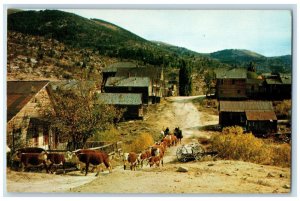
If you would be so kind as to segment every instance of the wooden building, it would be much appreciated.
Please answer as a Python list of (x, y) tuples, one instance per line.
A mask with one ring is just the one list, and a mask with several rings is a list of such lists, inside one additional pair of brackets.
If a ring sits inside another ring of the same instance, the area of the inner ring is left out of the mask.
[(43, 148), (48, 149), (55, 145), (56, 141), (55, 136), (50, 129), (49, 124), (41, 119), (42, 110), (50, 105), (50, 100), (49, 95), (46, 88), (49, 82), (47, 81), (8, 81), (7, 84), (7, 144), (10, 148), (14, 149), (26, 146), (30, 146), (39, 147)]
[(219, 124), (223, 127), (232, 126), (237, 125), (243, 127), (247, 130), (257, 135), (273, 133), (277, 132), (277, 118), (273, 109), (272, 101), (219, 101)]
[(133, 67), (127, 68), (120, 68), (117, 70), (116, 77), (147, 77), (150, 79), (151, 89), (150, 99), (152, 100), (152, 103), (158, 103), (162, 97), (166, 96), (164, 89), (165, 87), (163, 69), (159, 67), (148, 66), (146, 67), (139, 67), (131, 68)]
[(152, 103), (151, 94), (152, 96), (152, 86), (151, 81), (149, 77), (109, 77), (106, 82), (104, 88), (104, 92), (107, 93), (131, 93), (142, 94), (142, 100), (143, 104), (147, 104)]
[(123, 117), (126, 119), (143, 119), (144, 112), (143, 109), (142, 98), (142, 94), (130, 93), (99, 93), (98, 96), (101, 102), (105, 104), (113, 105), (118, 108), (122, 109), (126, 109)]
[(216, 70), (216, 97), (219, 99), (245, 99), (247, 98), (246, 91), (247, 71), (244, 69), (243, 69), (238, 68), (229, 70), (225, 69), (220, 69)]
[(273, 73), (265, 76), (265, 79), (263, 83), (264, 88), (266, 93), (265, 94), (266, 98), (281, 99), (290, 99), (292, 95), (292, 83), (291, 74)]

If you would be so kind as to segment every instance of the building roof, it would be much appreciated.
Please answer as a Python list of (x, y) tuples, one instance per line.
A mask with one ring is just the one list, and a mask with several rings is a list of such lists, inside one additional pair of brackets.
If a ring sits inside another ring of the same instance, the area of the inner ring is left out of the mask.
[(103, 104), (121, 105), (141, 105), (142, 103), (142, 94), (128, 93), (99, 93), (98, 96), (101, 102), (105, 103)]
[(276, 115), (274, 111), (245, 111), (247, 120), (252, 121), (262, 121), (277, 120), (277, 119)]
[(8, 81), (7, 84), (7, 122), (11, 120), (16, 114), (20, 112), (20, 111), (37, 93), (50, 82), (48, 81)]
[(152, 79), (160, 80), (161, 78), (162, 72), (162, 68), (158, 67), (148, 66), (146, 67), (126, 68), (119, 68), (116, 74), (117, 77), (132, 77), (130, 76), (137, 77), (148, 77)]
[(106, 68), (103, 69), (103, 72), (118, 72), (116, 71), (120, 68), (133, 68), (137, 67), (137, 64), (132, 62), (116, 62), (118, 63), (114, 63), (110, 65)]
[(267, 78), (266, 81), (267, 85), (268, 84), (276, 85), (275, 84), (281, 85), (282, 83), (280, 79), (278, 78)]
[(291, 84), (292, 83), (292, 79), (291, 74), (281, 74), (280, 72), (280, 76), (282, 84)]
[(253, 111), (273, 111), (273, 106), (271, 101), (220, 101), (220, 106), (219, 108), (220, 112), (236, 112)]
[(105, 85), (107, 87), (149, 87), (150, 83), (150, 79), (147, 77), (109, 77), (106, 82)]
[(247, 70), (243, 68), (235, 68), (230, 70), (226, 69), (218, 69), (215, 71), (216, 75), (216, 78), (219, 79), (246, 79), (247, 77)]

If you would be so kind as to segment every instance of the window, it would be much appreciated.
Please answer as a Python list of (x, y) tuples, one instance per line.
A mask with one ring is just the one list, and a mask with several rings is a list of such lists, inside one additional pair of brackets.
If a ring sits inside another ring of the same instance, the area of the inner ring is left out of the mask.
[(223, 85), (223, 79), (221, 79), (220, 82), (221, 85)]
[(235, 84), (235, 80), (232, 80), (232, 84), (234, 85)]

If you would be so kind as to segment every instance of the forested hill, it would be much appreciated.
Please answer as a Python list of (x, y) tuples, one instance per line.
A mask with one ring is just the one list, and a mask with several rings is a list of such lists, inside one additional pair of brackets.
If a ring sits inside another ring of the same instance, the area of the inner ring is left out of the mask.
[(276, 57), (268, 57), (246, 50), (235, 50), (233, 49), (220, 51), (209, 54), (200, 53), (183, 48), (161, 42), (153, 41), (149, 41), (131, 32), (111, 23), (98, 19), (88, 19), (71, 13), (55, 10), (31, 11), (19, 11), (8, 12), (8, 32), (18, 32), (24, 34), (35, 36), (41, 36), (47, 39), (56, 40), (72, 48), (86, 49), (90, 49), (94, 52), (102, 56), (133, 60), (147, 64), (169, 67), (179, 67), (184, 59), (187, 64), (195, 69), (200, 70), (211, 68), (228, 67), (247, 67), (250, 62), (254, 62), (260, 72), (268, 72), (272, 71), (287, 72), (291, 72), (291, 55)]
[(182, 52), (179, 47), (173, 48), (167, 48), (161, 44), (149, 41), (142, 38), (120, 27), (105, 21), (97, 19), (87, 19), (71, 13), (55, 10), (45, 10), (43, 11), (26, 11), (14, 13), (8, 15), (8, 30), (25, 34), (42, 36), (46, 38), (54, 39), (76, 48), (87, 48), (92, 49), (102, 55), (107, 56), (125, 59), (131, 59), (154, 65), (161, 65), (173, 67), (178, 67), (180, 64), (182, 59), (194, 67), (201, 69), (206, 68), (225, 66), (221, 62), (191, 51), (186, 49)]
[(258, 53), (247, 50), (235, 49), (227, 49), (208, 54), (211, 58), (219, 60), (220, 62), (228, 64), (232, 66), (239, 66), (246, 67), (248, 66), (250, 62), (254, 62), (258, 70), (262, 72), (276, 71), (283, 72), (291, 72), (292, 66), (292, 61), (291, 55), (280, 56), (274, 57), (268, 57), (258, 54)]

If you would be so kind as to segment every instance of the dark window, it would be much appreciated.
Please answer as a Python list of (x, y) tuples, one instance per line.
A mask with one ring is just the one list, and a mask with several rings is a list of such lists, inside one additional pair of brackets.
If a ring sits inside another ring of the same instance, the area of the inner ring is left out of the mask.
[(220, 82), (221, 85), (223, 85), (223, 79), (221, 79)]
[(232, 84), (235, 84), (235, 80), (232, 80)]

